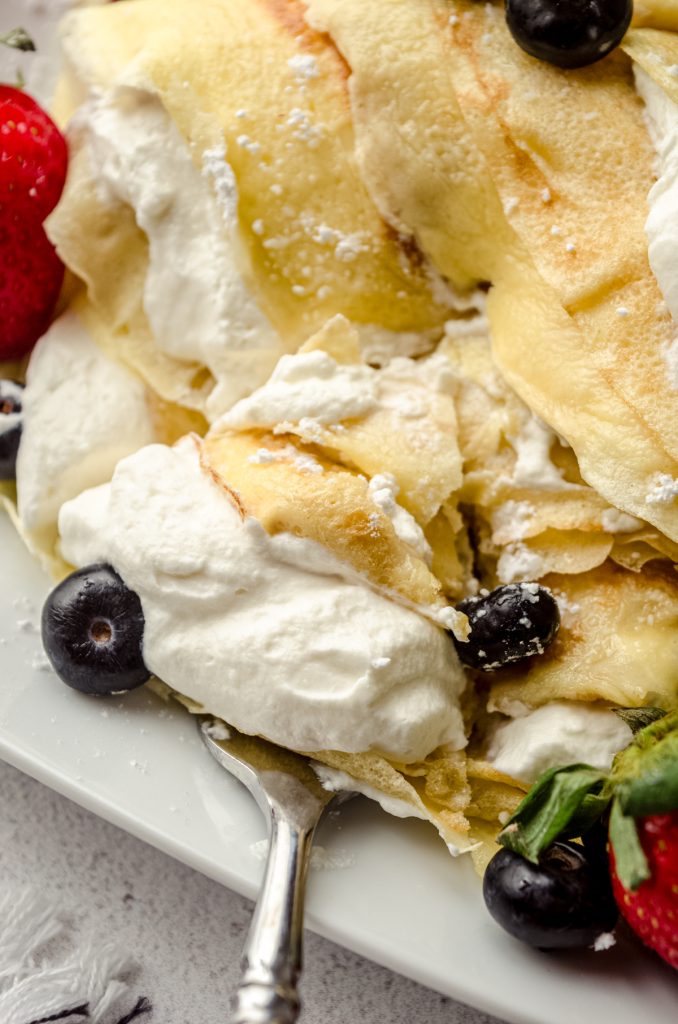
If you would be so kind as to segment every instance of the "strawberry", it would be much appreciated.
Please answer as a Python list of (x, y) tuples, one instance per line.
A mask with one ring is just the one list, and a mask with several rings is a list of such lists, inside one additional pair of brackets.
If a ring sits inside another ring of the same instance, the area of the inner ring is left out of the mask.
[(28, 352), (47, 327), (59, 294), (64, 268), (44, 230), (43, 223), (58, 201), (64, 185), (67, 167), (67, 145), (57, 127), (37, 103), (19, 89), (0, 84), (0, 359), (17, 359)]
[(659, 709), (618, 709), (618, 713), (627, 721), (635, 734), (631, 744), (617, 755), (608, 773), (582, 763), (549, 770), (538, 779), (498, 838), (499, 843), (532, 864), (540, 864), (554, 841), (583, 840), (585, 848), (601, 823), (608, 822), (608, 847), (609, 869), (615, 898), (621, 913), (635, 933), (673, 967), (678, 969), (678, 710), (667, 714)]
[(620, 911), (630, 926), (646, 945), (653, 949), (674, 968), (678, 970), (678, 810), (669, 814), (651, 815), (636, 822), (641, 845), (650, 870), (650, 877), (634, 891), (624, 886), (617, 873), (614, 849), (610, 846), (610, 862), (613, 890)]

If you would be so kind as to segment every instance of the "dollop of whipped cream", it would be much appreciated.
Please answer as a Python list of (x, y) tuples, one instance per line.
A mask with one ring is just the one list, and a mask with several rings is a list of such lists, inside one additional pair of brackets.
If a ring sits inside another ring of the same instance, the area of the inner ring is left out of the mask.
[(631, 742), (632, 734), (630, 729), (612, 710), (574, 702), (556, 701), (516, 718), (503, 722), (496, 727), (489, 744), (487, 757), (496, 770), (519, 781), (531, 784), (548, 768), (580, 762), (604, 770), (609, 768), (616, 753)]
[(399, 488), (394, 476), (390, 472), (373, 476), (368, 485), (368, 492), (374, 504), (390, 518), (397, 536), (415, 550), (430, 568), (432, 563), (433, 555), (432, 550), (420, 526), (409, 512), (397, 503), (396, 499), (399, 492)]
[(448, 360), (443, 355), (434, 355), (418, 361), (404, 357), (395, 357), (385, 366), (377, 370), (365, 364), (341, 364), (325, 351), (315, 350), (283, 356), (267, 383), (239, 402), (221, 418), (220, 424), (233, 429), (264, 428), (283, 430), (289, 424), (300, 424), (312, 436), (314, 425), (329, 427), (365, 417), (378, 409), (389, 410), (405, 420), (415, 420), (429, 415), (431, 398), (437, 394), (453, 394), (455, 385), (454, 376)]
[(144, 386), (138, 378), (108, 357), (92, 340), (76, 312), (68, 311), (56, 320), (33, 350), (27, 372), (27, 383), (23, 396), (22, 435), (17, 462), (18, 515), (26, 529), (32, 533), (55, 528), (60, 505), (82, 491), (110, 480), (118, 460), (155, 440), (155, 429)]
[(72, 129), (86, 138), (97, 184), (108, 203), (123, 202), (131, 206), (149, 244), (149, 263), (142, 301), (158, 347), (178, 359), (203, 363), (217, 379), (205, 411), (211, 420), (267, 377), (284, 348), (279, 337), (259, 306), (242, 273), (246, 260), (238, 219), (238, 191), (235, 176), (228, 162), (224, 143), (204, 153), (202, 170), (195, 164), (188, 146), (158, 97), (151, 90), (121, 84), (106, 92), (93, 94), (75, 116)]
[(376, 750), (404, 762), (421, 759), (441, 744), (466, 745), (459, 701), (465, 678), (448, 635), (428, 620), (377, 592), (320, 544), (285, 533), (269, 536), (254, 517), (242, 517), (227, 495), (201, 468), (195, 440), (188, 438), (173, 448), (153, 444), (120, 462), (110, 484), (85, 493), (62, 507), (59, 522), (63, 557), (78, 567), (101, 560), (110, 563), (140, 598), (145, 618), (144, 657), (149, 670), (174, 688), (241, 730), (302, 751), (333, 749), (349, 752)]
[(426, 820), (426, 816), (420, 808), (409, 802), (379, 790), (365, 782), (347, 774), (339, 769), (331, 768), (318, 762), (313, 762), (312, 766), (324, 789), (333, 792), (349, 792), (358, 793), (380, 804), (382, 809), (393, 816), (404, 818), (409, 817), (414, 817)]
[(326, 352), (318, 350), (282, 356), (268, 381), (251, 395), (238, 402), (220, 421), (223, 425), (236, 429), (255, 427), (274, 427), (287, 422), (296, 424), (308, 419), (326, 427), (345, 420), (363, 417), (377, 407), (376, 381), (377, 373), (368, 366), (359, 364), (344, 365), (338, 363)]
[(516, 460), (511, 481), (514, 486), (521, 488), (533, 488), (550, 491), (576, 489), (576, 485), (570, 483), (563, 478), (562, 471), (551, 461), (550, 454), (552, 445), (556, 439), (556, 434), (544, 423), (535, 416), (530, 414), (523, 425), (519, 434), (511, 442), (516, 454)]
[[(678, 325), (678, 274), (675, 269), (678, 259), (678, 107), (662, 88), (642, 68), (634, 64), (634, 70), (636, 89), (645, 103), (649, 131), (658, 159), (658, 180), (651, 189), (648, 198), (650, 209), (645, 225), (648, 242), (648, 254), (650, 265), (674, 322)], [(668, 375), (674, 389), (678, 391), (678, 341), (674, 340), (664, 351)]]

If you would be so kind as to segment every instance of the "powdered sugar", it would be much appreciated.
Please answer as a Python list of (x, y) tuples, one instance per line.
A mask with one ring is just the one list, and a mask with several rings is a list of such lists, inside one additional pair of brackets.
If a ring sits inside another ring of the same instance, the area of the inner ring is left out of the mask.
[(665, 473), (658, 473), (654, 478), (654, 482), (652, 487), (648, 492), (646, 496), (646, 500), (648, 504), (667, 504), (673, 501), (678, 495), (678, 480)]
[(508, 543), (522, 541), (528, 534), (530, 526), (537, 513), (535, 507), (528, 501), (507, 500), (493, 510), (492, 515), (492, 540), (494, 544), (503, 545)]
[(230, 225), (237, 224), (238, 192), (237, 184), (233, 170), (227, 160), (227, 150), (224, 143), (213, 148), (205, 150), (202, 158), (203, 168), (202, 172), (204, 177), (211, 179), (219, 207), (226, 221)]
[(556, 436), (550, 428), (535, 416), (531, 416), (526, 422), (516, 438), (511, 439), (517, 458), (511, 481), (515, 487), (536, 488), (543, 490), (564, 490), (576, 487), (563, 479), (561, 470), (554, 465), (550, 458), (550, 450)]
[(501, 583), (511, 583), (517, 581), (535, 579), (544, 574), (545, 568), (542, 560), (539, 554), (528, 547), (522, 542), (517, 542), (508, 545), (500, 556), (497, 565), (497, 575)]
[(391, 473), (376, 474), (370, 481), (368, 487), (371, 499), (384, 513), (391, 521), (398, 537), (413, 548), (430, 565), (432, 561), (432, 551), (424, 535), (423, 531), (411, 514), (398, 504), (396, 500), (399, 490), (398, 484)]
[(316, 148), (324, 133), (323, 125), (314, 124), (310, 111), (304, 110), (300, 108), (293, 108), (287, 118), (286, 124), (293, 129), (292, 133), (293, 137), (309, 145), (310, 148)]
[(297, 83), (303, 87), (311, 80), (319, 77), (319, 71), (316, 58), (309, 54), (298, 54), (287, 60), (287, 63), (291, 70)]

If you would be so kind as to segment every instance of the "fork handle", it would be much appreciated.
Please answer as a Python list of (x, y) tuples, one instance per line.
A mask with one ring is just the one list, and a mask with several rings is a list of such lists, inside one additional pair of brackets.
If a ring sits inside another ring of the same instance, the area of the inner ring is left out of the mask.
[(301, 969), (304, 891), (314, 828), (299, 828), (277, 813), (274, 805), (271, 815), (270, 843), (264, 878), (243, 953), (241, 980), (233, 1001), (233, 1013), (229, 1024), (295, 1024), (301, 1011), (297, 983)]

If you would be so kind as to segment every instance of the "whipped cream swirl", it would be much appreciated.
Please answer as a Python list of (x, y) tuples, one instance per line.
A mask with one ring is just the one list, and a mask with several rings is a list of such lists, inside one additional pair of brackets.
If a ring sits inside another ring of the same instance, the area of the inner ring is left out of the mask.
[(111, 483), (85, 493), (62, 507), (59, 525), (64, 558), (79, 567), (96, 561), (109, 561), (140, 598), (145, 617), (144, 657), (150, 670), (170, 686), (242, 730), (302, 751), (333, 749), (349, 752), (375, 750), (403, 762), (421, 759), (443, 743), (462, 748), (465, 738), (459, 702), (465, 678), (448, 635), (421, 615), (386, 598), (318, 543), (284, 533), (270, 537), (253, 517), (242, 518), (226, 493), (201, 469), (196, 442), (189, 437), (173, 448), (153, 444), (119, 463)]

